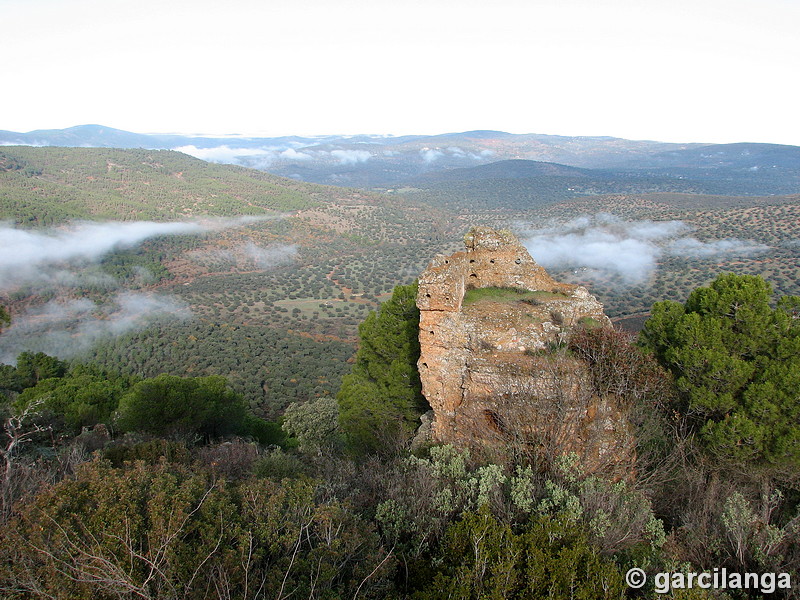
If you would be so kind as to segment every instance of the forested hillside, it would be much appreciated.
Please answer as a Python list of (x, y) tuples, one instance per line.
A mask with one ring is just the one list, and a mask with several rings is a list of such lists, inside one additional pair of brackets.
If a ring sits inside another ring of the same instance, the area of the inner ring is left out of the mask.
[[(756, 197), (642, 193), (579, 195), (593, 190), (572, 190), (524, 178), (450, 183), (438, 190), (381, 195), (352, 189), (316, 186), (237, 167), (211, 164), (172, 151), (5, 147), (0, 175), (0, 217), (43, 236), (32, 241), (33, 247), (52, 242), (55, 232), (44, 225), (55, 222), (62, 229), (74, 219), (144, 221), (206, 223), (191, 232), (147, 237), (137, 244), (112, 245), (102, 257), (38, 267), (37, 276), (1, 290), (0, 303), (10, 308), (15, 323), (0, 339), (0, 353), (7, 363), (23, 350), (42, 351), (100, 361), (104, 366), (147, 377), (161, 372), (226, 376), (263, 415), (276, 416), (289, 402), (335, 393), (346, 367), (324, 358), (355, 353), (356, 326), (399, 284), (409, 284), (435, 254), (455, 251), (460, 237), (473, 223), (513, 229), (527, 244), (531, 254), (559, 279), (585, 284), (600, 298), (612, 318), (626, 318), (637, 328), (652, 304), (662, 299), (685, 300), (690, 290), (726, 270), (763, 275), (779, 294), (797, 294), (800, 277), (800, 200), (797, 196)], [(146, 296), (155, 310), (145, 315), (129, 313)], [(69, 246), (88, 229), (63, 236), (61, 246)], [(215, 350), (217, 343), (237, 347), (235, 365), (232, 353)], [(265, 355), (257, 340), (271, 340), (275, 347)], [(308, 379), (305, 372), (312, 367), (321, 377)], [(19, 278), (11, 261), (9, 281)], [(137, 294), (127, 302), (124, 290)]]
[(177, 152), (153, 150), (115, 150), (111, 149), (4, 147), (0, 152), (0, 215), (24, 226), (54, 225), (72, 219), (162, 220), (206, 216), (262, 215), (308, 208), (318, 203), (318, 197), (334, 198), (338, 193), (333, 190), (296, 183), (253, 170), (208, 163)]
[[(0, 339), (1, 359), (9, 363), (23, 350), (42, 351), (68, 358), (91, 359), (111, 369), (141, 376), (154, 376), (160, 373), (225, 376), (260, 414), (276, 418), (290, 402), (335, 394), (354, 348), (357, 325), (398, 282), (410, 283), (446, 239), (455, 237), (458, 226), (438, 210), (361, 191), (305, 184), (238, 167), (211, 164), (171, 151), (5, 147), (0, 180), (0, 217), (16, 225), (2, 231), (8, 244), (26, 247), (19, 256), (8, 254), (0, 267), (0, 303), (12, 312), (13, 324)], [(137, 236), (113, 223), (131, 221)], [(73, 224), (90, 218), (97, 226)]]

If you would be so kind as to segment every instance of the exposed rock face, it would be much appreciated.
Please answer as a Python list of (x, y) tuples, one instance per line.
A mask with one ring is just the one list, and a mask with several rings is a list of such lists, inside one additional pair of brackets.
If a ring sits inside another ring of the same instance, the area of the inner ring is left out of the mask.
[[(571, 329), (583, 323), (611, 325), (600, 303), (582, 287), (560, 283), (552, 279), (510, 232), (474, 227), (465, 237), (466, 251), (447, 257), (437, 256), (419, 278), (420, 339), (421, 355), (418, 365), (424, 394), (434, 412), (429, 434), (433, 441), (501, 451), (554, 454), (578, 452), (588, 470), (631, 463), (633, 442), (625, 415), (614, 399), (593, 396), (586, 364), (563, 353), (550, 351), (565, 342)], [(500, 288), (479, 293), (469, 291), (483, 288)]]

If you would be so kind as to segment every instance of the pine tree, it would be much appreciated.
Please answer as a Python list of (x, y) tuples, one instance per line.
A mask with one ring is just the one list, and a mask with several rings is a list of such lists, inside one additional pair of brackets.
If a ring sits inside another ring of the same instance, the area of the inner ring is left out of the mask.
[(418, 424), (419, 415), (428, 407), (421, 393), (421, 385), (416, 364), (420, 354), (418, 335), (419, 311), (416, 305), (417, 284), (395, 287), (391, 300), (384, 303), (378, 312), (372, 312), (359, 327), (360, 344), (352, 372), (344, 377), (338, 397), (340, 408), (339, 421), (351, 448), (364, 452), (379, 451), (408, 436)]
[(760, 276), (721, 274), (709, 287), (698, 288), (690, 294), (685, 305), (669, 301), (655, 303), (640, 339), (675, 376), (677, 385), (685, 400), (685, 410), (698, 416), (700, 438), (705, 449), (712, 455), (727, 462), (775, 474), (800, 467), (800, 297), (783, 297), (772, 308), (770, 287)]

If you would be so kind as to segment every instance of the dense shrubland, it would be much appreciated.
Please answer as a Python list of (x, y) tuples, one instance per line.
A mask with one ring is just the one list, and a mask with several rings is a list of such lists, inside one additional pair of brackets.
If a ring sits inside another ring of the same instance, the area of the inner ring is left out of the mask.
[[(622, 576), (633, 565), (652, 573), (669, 570), (787, 571), (799, 576), (798, 473), (794, 448), (796, 417), (800, 299), (785, 297), (771, 303), (770, 289), (761, 279), (728, 274), (693, 292), (686, 303), (658, 303), (638, 345), (627, 333), (594, 327), (578, 330), (568, 345), (557, 350), (587, 361), (597, 393), (618, 395), (630, 408), (637, 435), (637, 471), (622, 480), (584, 471), (572, 454), (533, 464), (520, 458), (488, 464), (453, 446), (434, 446), (409, 452), (410, 425), (425, 408), (410, 370), (415, 364), (413, 287), (402, 288), (361, 326), (362, 346), (336, 402), (330, 394), (290, 405), (282, 419), (282, 430), (252, 416), (244, 400), (219, 377), (121, 377), (94, 368), (29, 353), (0, 373), (4, 415), (0, 588), (7, 597), (213, 598), (307, 597), (314, 598), (620, 598), (630, 596)], [(737, 592), (715, 593), (696, 590), (683, 598), (737, 598)]]
[(249, 407), (260, 415), (274, 419), (292, 402), (303, 401), (337, 393), (342, 375), (348, 370), (347, 362), (354, 350), (350, 344), (336, 340), (315, 340), (273, 327), (192, 321), (187, 323), (155, 325), (148, 329), (119, 337), (100, 345), (92, 351), (92, 361), (107, 369), (143, 377), (154, 377), (162, 373), (180, 376), (225, 376), (236, 391), (244, 396)]

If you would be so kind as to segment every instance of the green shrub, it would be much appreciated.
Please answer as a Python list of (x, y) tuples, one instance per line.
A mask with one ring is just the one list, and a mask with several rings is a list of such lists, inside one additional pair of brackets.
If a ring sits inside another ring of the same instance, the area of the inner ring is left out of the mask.
[(243, 399), (230, 389), (225, 378), (218, 376), (187, 378), (164, 375), (138, 382), (121, 400), (119, 406), (118, 425), (124, 431), (137, 431), (158, 435), (201, 435), (207, 439), (233, 433), (242, 433), (245, 414)]

